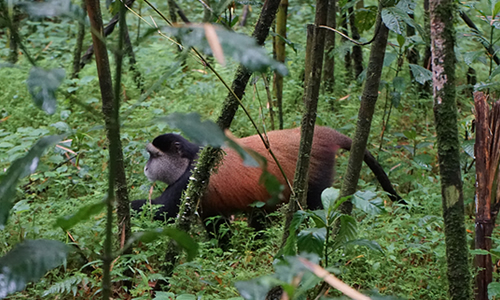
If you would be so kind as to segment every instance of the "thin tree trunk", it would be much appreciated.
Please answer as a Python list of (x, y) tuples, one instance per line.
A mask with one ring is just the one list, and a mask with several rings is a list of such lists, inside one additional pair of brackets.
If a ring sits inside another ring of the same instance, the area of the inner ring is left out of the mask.
[[(372, 44), (367, 70), (367, 76), (362, 95), (360, 107), (358, 115), (357, 125), (351, 148), (347, 170), (344, 179), (341, 190), (341, 197), (349, 196), (355, 194), (360, 173), (366, 147), (370, 130), (376, 102), (378, 97), (378, 92), (387, 43), (388, 35), (388, 29), (381, 21), (380, 12), (377, 18), (377, 24), (380, 24), (379, 32)], [(346, 200), (341, 207), (341, 211), (346, 214), (350, 214), (352, 210), (352, 203)]]
[[(83, 44), (83, 42), (85, 34), (85, 22), (82, 20), (78, 20), (78, 30), (77, 34), (75, 47), (73, 56), (72, 73), (72, 78), (77, 78), (81, 68), (80, 65), (80, 60)], [(86, 9), (85, 2), (84, 0), (82, 2), (82, 9), (86, 14)]]
[[(116, 125), (113, 121), (112, 114), (114, 99), (111, 74), (108, 56), (106, 46), (103, 39), (103, 25), (99, 0), (86, 0), (87, 11), (92, 29), (92, 36), (96, 57), (96, 61), (100, 87), (102, 100), (102, 108), (106, 125), (106, 131), (109, 140), (109, 132), (116, 128)], [(103, 299), (109, 299), (111, 295), (111, 280), (110, 273), (111, 263), (113, 259), (112, 248), (112, 235), (113, 203), (115, 199), (115, 174), (116, 164), (113, 154), (115, 154), (117, 147), (115, 139), (110, 139), (109, 156), (108, 194), (107, 201), (107, 212), (106, 227), (102, 258), (103, 264), (103, 270), (102, 291)]]
[[(352, 57), (354, 69), (354, 78), (357, 79), (359, 75), (363, 72), (363, 59), (362, 50), (361, 46), (357, 45), (354, 45), (352, 49)], [(351, 8), (353, 7), (349, 8), (349, 22), (351, 30), (351, 36), (353, 39), (358, 41), (360, 39), (360, 35), (356, 25), (355, 22), (355, 14), (353, 8)]]
[[(325, 54), (324, 67), (323, 80), (326, 92), (331, 92), (334, 90), (335, 82), (334, 70), (335, 66), (335, 58), (333, 54), (333, 50), (335, 49), (335, 41), (336, 33), (328, 29), (325, 35)], [(336, 0), (329, 0), (328, 7), (328, 11), (327, 20), (326, 26), (336, 29)]]
[[(304, 90), (309, 86), (309, 80), (311, 79), (309, 75), (311, 73), (312, 65), (312, 55), (314, 43), (314, 38), (315, 30), (314, 32), (315, 27), (310, 24), (310, 25), (307, 26), (306, 31), (306, 51), (305, 55), (304, 76)], [(305, 99), (303, 96), (303, 102)], [(306, 95), (305, 91), (304, 96)]]
[(470, 274), (468, 262), (468, 253), (464, 219), (464, 208), (460, 167), (460, 146), (457, 125), (457, 112), (455, 94), (455, 68), (456, 62), (454, 50), (455, 40), (455, 31), (453, 25), (455, 8), (454, 0), (432, 0), (430, 4), (430, 22), (433, 81), (434, 111), (441, 182), (443, 213), (445, 232), (446, 251), (448, 267), (448, 277), (450, 298), (456, 300), (471, 298)]
[(321, 80), (325, 41), (325, 30), (318, 26), (326, 24), (328, 11), (328, 0), (317, 0), (316, 5), (316, 9), (315, 24), (307, 27), (313, 27), (314, 33), (313, 42), (310, 61), (311, 65), (310, 71), (305, 74), (308, 84), (305, 88), (304, 93), (304, 99), (305, 111), (301, 123), (301, 137), (298, 158), (293, 182), (294, 192), (290, 198), (286, 215), (284, 231), (283, 232), (282, 245), (285, 245), (289, 235), (289, 228), (294, 214), (299, 208), (299, 203), (304, 209), (306, 206), (306, 199), (307, 195), (310, 158), (315, 124), (317, 113), (317, 106)]
[[(348, 85), (352, 80), (352, 69), (351, 56), (351, 52), (347, 49), (346, 52), (344, 56), (344, 64), (346, 75), (346, 76), (345, 80)], [(341, 30), (343, 34), (348, 35), (347, 20), (347, 13), (342, 14), (341, 25)], [(346, 43), (347, 39), (343, 37), (341, 39), (342, 43)]]
[[(277, 34), (274, 38), (276, 56), (276, 60), (284, 63), (286, 56), (286, 42), (282, 39), (286, 39), (286, 28), (287, 18), (288, 0), (281, 0), (279, 8), (276, 17), (276, 32)], [(283, 108), (282, 110), (283, 102), (283, 76), (275, 71), (274, 74), (274, 90), (277, 102), (278, 112), (279, 125), (279, 129), (283, 129)]]
[[(222, 150), (209, 147), (205, 147), (200, 156), (196, 169), (193, 173), (194, 180), (190, 180), (187, 190), (181, 204), (180, 216), (175, 223), (176, 227), (189, 232), (194, 219), (197, 219), (195, 212), (196, 205), (201, 196), (207, 188), (211, 171), (221, 159), (223, 154)], [(265, 2), (258, 20), (252, 35), (256, 40), (259, 45), (263, 45), (273, 21), (279, 6), (280, 0), (269, 0)], [(222, 129), (229, 128), (237, 110), (239, 105), (238, 100), (234, 97), (232, 93), (228, 93), (221, 112), (217, 122), (218, 126)], [(241, 99), (243, 95), (251, 75), (250, 71), (240, 65), (237, 70), (233, 82), (232, 89), (237, 97)], [(164, 271), (167, 277), (171, 275), (178, 262), (179, 250), (174, 241), (170, 241), (167, 246)]]
[[(87, 0), (86, 3), (92, 30), (92, 36), (95, 52), (100, 87), (102, 100), (102, 109), (105, 121), (106, 129), (106, 133), (109, 143), (109, 162), (107, 210), (106, 227), (106, 233), (102, 258), (103, 262), (103, 299), (108, 299), (111, 295), (111, 284), (110, 269), (113, 258), (112, 247), (112, 234), (113, 206), (115, 199), (115, 187), (117, 200), (118, 229), (123, 241), (130, 237), (130, 211), (127, 191), (127, 187), (123, 163), (123, 156), (120, 139), (119, 124), (119, 104), (121, 65), (121, 52), (117, 56), (117, 69), (115, 91), (113, 87), (108, 55), (104, 39), (103, 24), (99, 1), (97, 0)], [(122, 18), (118, 49), (122, 49), (125, 23), (125, 10), (123, 6), (119, 11)]]
[[(18, 38), (20, 41), (19, 31), (20, 15), (19, 8), (15, 6), (14, 6), (12, 11), (11, 26), (9, 29), (9, 50), (10, 50), (9, 54), (8, 61), (13, 64), (17, 63), (19, 56), (19, 51)], [(7, 11), (4, 13), (8, 13)]]
[[(418, 60), (419, 56), (418, 49), (414, 46), (407, 48), (406, 55), (409, 64), (418, 64)], [(408, 37), (414, 36), (415, 34), (415, 28), (411, 26), (407, 26), (406, 31)], [(414, 78), (413, 73), (411, 72), (410, 71), (410, 75), (413, 81)], [(410, 18), (414, 19), (414, 14), (409, 14)]]
[[(476, 116), (476, 141), (475, 146), (476, 168), (476, 207), (475, 230), (475, 249), (490, 251), (492, 246), (491, 234), (494, 228), (499, 209), (500, 197), (498, 193), (500, 186), (499, 170), (500, 152), (500, 101), (496, 101), (493, 105), (493, 109), (490, 111), (486, 95), (481, 92), (476, 92), (474, 97)], [(488, 295), (487, 291), (488, 286), (493, 280), (493, 268), (491, 254), (485, 255), (476, 255), (474, 259), (477, 274), (475, 278), (475, 300), (488, 300)], [(495, 185), (497, 189), (495, 192)]]

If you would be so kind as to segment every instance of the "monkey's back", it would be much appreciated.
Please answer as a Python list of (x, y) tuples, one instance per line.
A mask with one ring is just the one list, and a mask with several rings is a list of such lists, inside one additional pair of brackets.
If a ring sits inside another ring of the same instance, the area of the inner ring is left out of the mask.
[[(271, 197), (262, 183), (258, 183), (262, 172), (261, 168), (245, 166), (241, 158), (234, 150), (225, 148), (227, 154), (224, 158), (216, 173), (211, 176), (210, 182), (207, 192), (202, 201), (202, 213), (204, 217), (221, 214), (228, 215), (240, 211), (250, 211), (249, 205), (257, 201), (267, 202)], [(328, 127), (315, 126), (309, 170), (309, 181), (308, 204), (316, 207), (320, 205), (319, 198), (322, 191), (332, 184), (334, 172), (335, 153), (338, 148), (350, 148), (351, 140), (347, 137)], [(300, 144), (300, 128), (267, 132), (271, 148), (292, 185)], [(267, 170), (276, 177), (285, 188), (280, 199), (282, 203), (288, 202), (290, 191), (277, 165), (266, 149), (258, 135), (248, 137), (239, 139), (240, 145), (251, 149), (263, 155), (267, 161)], [(272, 210), (276, 207), (267, 205), (266, 209)]]

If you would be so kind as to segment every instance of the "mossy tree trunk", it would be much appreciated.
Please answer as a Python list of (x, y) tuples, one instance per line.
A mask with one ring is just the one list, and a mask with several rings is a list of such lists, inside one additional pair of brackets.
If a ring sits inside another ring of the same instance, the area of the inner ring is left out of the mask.
[(453, 0), (432, 0), (429, 9), (430, 15), (431, 59), (433, 74), (433, 91), (435, 124), (437, 137), (438, 157), (441, 181), (442, 201), (445, 230), (446, 253), (448, 266), (447, 272), (448, 278), (450, 299), (459, 300), (471, 299), (470, 272), (468, 262), (468, 253), (464, 219), (464, 208), (460, 167), (460, 146), (457, 125), (457, 111), (455, 95), (455, 68), (456, 60), (454, 51), (455, 39), (455, 32), (453, 24), (456, 8)]
[[(85, 35), (85, 24), (84, 20), (78, 20), (78, 30), (76, 39), (75, 48), (73, 54), (72, 73), (71, 77), (73, 78), (77, 78), (81, 68), (80, 64), (80, 60), (83, 44), (84, 37)], [(85, 13), (86, 12), (86, 8), (85, 1), (83, 0), (82, 3), (82, 9)]]
[[(367, 75), (362, 95), (360, 107), (358, 114), (357, 125), (351, 148), (347, 170), (344, 179), (341, 190), (341, 197), (349, 196), (355, 193), (357, 186), (370, 130), (376, 102), (378, 97), (378, 92), (387, 43), (388, 35), (388, 29), (381, 21), (380, 12), (377, 18), (377, 24), (380, 24), (379, 32), (372, 44), (367, 70)], [(341, 207), (341, 211), (346, 214), (350, 214), (352, 210), (352, 203), (346, 200)]]
[[(363, 61), (362, 48), (358, 45), (354, 45), (352, 49), (352, 53), (351, 57), (353, 61), (354, 73), (354, 78), (357, 79), (359, 75), (363, 72)], [(359, 41), (360, 35), (358, 29), (356, 25), (356, 16), (353, 7), (349, 7), (349, 23), (351, 30), (351, 37), (355, 40)], [(361, 1), (356, 4), (363, 6), (363, 1)]]

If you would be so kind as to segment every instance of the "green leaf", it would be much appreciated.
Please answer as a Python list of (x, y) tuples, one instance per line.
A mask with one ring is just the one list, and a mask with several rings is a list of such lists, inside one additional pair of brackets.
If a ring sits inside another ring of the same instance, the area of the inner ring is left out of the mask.
[(61, 227), (64, 231), (68, 230), (80, 222), (87, 220), (91, 216), (97, 214), (106, 206), (106, 202), (102, 201), (94, 204), (87, 205), (81, 208), (74, 214), (69, 216), (59, 217), (56, 221), (56, 226)]
[(475, 140), (466, 140), (462, 142), (462, 148), (466, 154), (470, 156), (470, 157), (474, 159), (475, 157), (474, 148), (475, 144)]
[(499, 14), (500, 10), (500, 1), (498, 2), (496, 2), (494, 6), (492, 16), (496, 17)]
[(500, 66), (496, 66), (490, 75), (489, 78), (491, 80), (497, 75), (500, 73)]
[(171, 227), (166, 228), (159, 228), (155, 230), (151, 231), (137, 232), (132, 234), (131, 238), (127, 242), (124, 248), (125, 250), (129, 247), (134, 243), (139, 241), (145, 243), (149, 243), (156, 240), (162, 236), (167, 236), (172, 239), (176, 241), (177, 244), (187, 252), (187, 260), (189, 261), (193, 259), (197, 256), (199, 246), (191, 237), (190, 235), (185, 232)]
[(483, 249), (471, 249), (473, 250), (469, 250), (470, 255), (489, 255), (492, 254), (488, 251)]
[(396, 7), (400, 9), (404, 12), (408, 14), (413, 14), (416, 6), (416, 2), (411, 0), (399, 0), (397, 4), (396, 3)]
[(16, 192), (16, 187), (20, 179), (34, 172), (36, 169), (41, 156), (46, 148), (59, 141), (65, 136), (62, 135), (55, 136), (49, 136), (41, 138), (29, 151), (25, 156), (14, 161), (8, 169), (0, 184), (0, 229), (2, 229), (6, 223), (9, 215), (9, 212), (12, 207), (12, 200), (15, 196)]
[(65, 17), (63, 16), (70, 17), (73, 19), (78, 18), (83, 21), (84, 19), (84, 13), (79, 5), (75, 5), (69, 0), (48, 0), (41, 2), (28, 2), (28, 1), (19, 3), (30, 16), (37, 18), (40, 18)]
[(403, 132), (404, 136), (408, 139), (411, 140), (415, 140), (417, 136), (417, 132), (414, 130), (407, 130)]
[(263, 184), (270, 195), (272, 197), (266, 202), (270, 205), (276, 205), (280, 203), (280, 199), (279, 198), (284, 189), (284, 187), (274, 175), (266, 170), (263, 170), (263, 171), (259, 179), (259, 184)]
[(316, 255), (321, 256), (323, 255), (323, 250), (326, 237), (326, 228), (308, 228), (301, 231), (298, 235), (297, 242), (297, 246), (299, 253), (305, 252), (318, 254)]
[(56, 91), (61, 84), (65, 76), (65, 72), (64, 69), (59, 69), (45, 70), (37, 67), (33, 67), (30, 72), (27, 82), (28, 89), (36, 105), (50, 115), (56, 112), (56, 99), (55, 95)]
[(381, 13), (382, 19), (384, 23), (387, 27), (389, 29), (400, 35), (403, 35), (405, 27), (404, 16), (405, 15), (407, 16), (405, 12), (402, 10), (398, 8), (394, 7), (386, 7), (388, 8), (383, 8)]
[(432, 79), (432, 72), (418, 65), (414, 64), (409, 64), (411, 72), (412, 72), (413, 76), (418, 83), (423, 84), (427, 81), (431, 81)]
[(347, 246), (356, 246), (354, 245), (365, 247), (370, 250), (378, 252), (382, 254), (384, 254), (384, 252), (380, 245), (377, 242), (366, 239), (356, 239), (354, 240), (349, 241), (344, 245)]
[(388, 67), (397, 59), (398, 55), (395, 53), (391, 52), (387, 52), (385, 55), (383, 65), (384, 67)]
[(354, 239), (357, 235), (357, 223), (355, 219), (351, 216), (347, 215), (341, 215), (339, 219), (340, 219), (340, 226), (339, 231), (336, 237), (335, 238), (334, 245), (333, 249), (337, 249), (342, 246), (346, 244), (349, 241)]
[(180, 129), (186, 138), (199, 145), (204, 146), (221, 147), (226, 144), (237, 152), (242, 158), (245, 165), (253, 167), (258, 167), (265, 163), (265, 158), (261, 155), (250, 149), (245, 149), (243, 148), (233, 141), (225, 136), (224, 132), (219, 128), (217, 124), (210, 120), (201, 121), (199, 114), (195, 113), (181, 114), (183, 113), (173, 113), (158, 119), (160, 121), (166, 122), (169, 126)]
[(393, 78), (393, 82), (392, 83), (395, 90), (401, 93), (403, 93), (406, 87), (406, 83), (404, 78), (398, 76)]
[(497, 296), (500, 296), (500, 282), (492, 282), (488, 284), (488, 299), (496, 299)]
[(155, 294), (155, 298), (154, 296), (153, 300), (170, 300), (175, 299), (175, 293), (169, 292), (156, 291)]
[[(269, 68), (275, 70), (283, 76), (287, 75), (288, 71), (285, 66), (268, 56), (264, 48), (260, 46), (255, 42), (254, 38), (227, 30), (219, 26), (214, 26), (218, 41), (223, 51), (225, 57), (229, 56), (240, 63), (250, 71), (260, 72), (264, 72)], [(186, 25), (182, 27), (169, 27), (163, 28), (163, 30), (177, 36), (185, 47), (189, 48), (194, 47), (208, 55), (214, 55), (206, 36), (204, 27), (197, 25)]]
[(297, 235), (296, 233), (299, 229), (302, 223), (308, 218), (309, 214), (305, 211), (299, 210), (293, 215), (292, 220), (289, 227), (289, 235), (285, 244), (282, 250), (279, 254), (282, 255), (297, 255), (296, 243), (297, 245)]
[(467, 51), (467, 52), (463, 54), (464, 62), (469, 66), (478, 58), (484, 54), (484, 50), (479, 50), (477, 51)]
[(23, 290), (28, 283), (39, 280), (48, 271), (64, 263), (70, 248), (65, 244), (57, 241), (49, 240), (26, 240), (19, 244), (4, 256), (0, 258), (0, 298), (4, 298), (9, 294)]
[(188, 294), (181, 294), (176, 297), (176, 300), (195, 300), (198, 298), (194, 295)]
[(336, 207), (335, 205), (340, 196), (340, 190), (338, 189), (332, 188), (328, 188), (322, 191), (321, 198), (323, 209), (327, 211), (327, 215), (329, 215), (331, 211), (333, 211)]
[(378, 6), (368, 6), (363, 8), (359, 9), (356, 10), (356, 15), (355, 22), (358, 29), (360, 33), (361, 33), (372, 28), (375, 23), (377, 15), (378, 10)]
[(352, 203), (358, 208), (364, 212), (371, 215), (378, 215), (385, 212), (383, 201), (377, 194), (371, 191), (367, 191), (363, 192), (359, 191), (354, 194), (352, 199)]
[(390, 97), (392, 104), (395, 108), (398, 108), (401, 101), (401, 93), (397, 91), (393, 91), (391, 92), (390, 93)]

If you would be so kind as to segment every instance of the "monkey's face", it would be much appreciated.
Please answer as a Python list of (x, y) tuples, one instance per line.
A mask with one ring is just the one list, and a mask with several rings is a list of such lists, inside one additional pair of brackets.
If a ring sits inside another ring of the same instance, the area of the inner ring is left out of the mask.
[(169, 147), (165, 147), (162, 149), (167, 149), (166, 152), (159, 149), (152, 144), (147, 144), (146, 149), (150, 156), (148, 161), (144, 169), (144, 173), (149, 180), (153, 182), (158, 180), (166, 183), (170, 185), (177, 181), (181, 177), (188, 167), (190, 163), (189, 159), (182, 156), (180, 145), (178, 142), (174, 142)]

